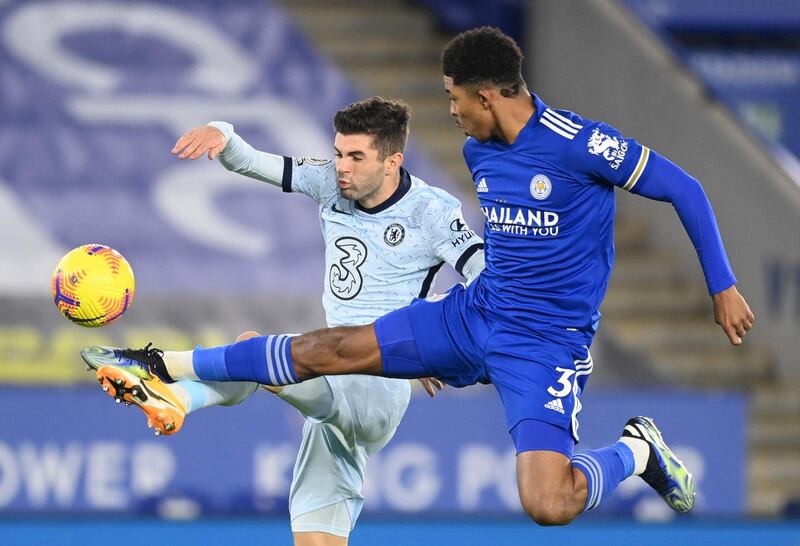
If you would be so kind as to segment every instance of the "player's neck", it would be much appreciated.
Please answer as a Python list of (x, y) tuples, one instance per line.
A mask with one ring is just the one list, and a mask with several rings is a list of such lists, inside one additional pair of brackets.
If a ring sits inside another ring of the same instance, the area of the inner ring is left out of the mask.
[(358, 200), (359, 205), (364, 209), (372, 209), (379, 206), (390, 198), (398, 189), (400, 182), (400, 172), (398, 171), (391, 175), (386, 175), (382, 184), (375, 192), (363, 198)]
[(497, 108), (494, 112), (497, 125), (497, 137), (510, 145), (514, 144), (520, 133), (527, 124), (531, 118), (536, 112), (536, 108), (533, 99), (527, 90), (523, 88), (518, 96), (503, 102), (502, 108)]

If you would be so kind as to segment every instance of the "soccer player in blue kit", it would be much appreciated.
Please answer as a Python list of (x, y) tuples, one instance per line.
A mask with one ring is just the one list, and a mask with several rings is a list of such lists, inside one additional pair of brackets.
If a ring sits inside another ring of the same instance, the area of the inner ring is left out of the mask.
[[(508, 429), (516, 447), (518, 487), (522, 506), (534, 521), (543, 525), (565, 525), (609, 496), (622, 480), (638, 474), (677, 512), (688, 512), (695, 502), (692, 476), (667, 445), (651, 418), (633, 417), (625, 425), (620, 440), (606, 447), (575, 454), (581, 396), (594, 365), (589, 352), (614, 259), (613, 232), (616, 187), (673, 205), (696, 249), (713, 303), (715, 318), (733, 344), (739, 346), (755, 318), (738, 290), (708, 199), (698, 182), (670, 161), (604, 123), (586, 119), (569, 111), (552, 109), (528, 90), (521, 76), (522, 53), (511, 38), (487, 26), (458, 34), (445, 48), (442, 57), (445, 88), (456, 123), (469, 136), (463, 148), (485, 219), (485, 269), (470, 286), (457, 285), (443, 297), (420, 299), (365, 326), (329, 328), (293, 337), (262, 336), (228, 346), (193, 350), (188, 371), (186, 354), (146, 350), (117, 349), (113, 363), (141, 366), (168, 382), (190, 376), (213, 381), (254, 381), (264, 384), (287, 384), (322, 375), (371, 374), (402, 378), (436, 377), (457, 388), (480, 382), (494, 384), (504, 405)], [(282, 350), (266, 352), (280, 340)]]

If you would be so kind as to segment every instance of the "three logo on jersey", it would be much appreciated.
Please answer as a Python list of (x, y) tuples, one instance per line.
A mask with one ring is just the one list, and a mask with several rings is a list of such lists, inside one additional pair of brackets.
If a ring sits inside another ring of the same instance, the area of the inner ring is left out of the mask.
[(363, 278), (360, 268), (366, 260), (368, 253), (366, 245), (359, 239), (352, 237), (340, 237), (335, 241), (334, 246), (341, 254), (338, 261), (332, 264), (329, 271), (329, 284), (332, 294), (343, 300), (351, 300), (359, 294), (363, 285)]
[[(533, 209), (525, 207), (507, 207), (490, 205), (480, 207), (486, 219), (489, 230), (518, 235), (541, 237), (553, 237), (559, 234), (559, 216), (556, 212)], [(529, 189), (532, 197), (539, 201), (545, 200), (552, 193), (552, 184), (549, 178), (543, 174), (536, 174), (530, 181)], [(490, 192), (487, 180), (484, 176), (476, 186), (476, 191), (480, 193), (486, 193)]]
[[(361, 268), (368, 256), (367, 245), (358, 238), (345, 236), (337, 239), (333, 245), (339, 252), (338, 260), (332, 263), (328, 274), (329, 286), (333, 295), (342, 300), (350, 300), (356, 297), (362, 289), (364, 281)], [(390, 246), (398, 246), (405, 238), (405, 229), (400, 223), (391, 223), (384, 232), (384, 242)], [(336, 209), (336, 205), (332, 205), (334, 211), (343, 214), (349, 214)]]

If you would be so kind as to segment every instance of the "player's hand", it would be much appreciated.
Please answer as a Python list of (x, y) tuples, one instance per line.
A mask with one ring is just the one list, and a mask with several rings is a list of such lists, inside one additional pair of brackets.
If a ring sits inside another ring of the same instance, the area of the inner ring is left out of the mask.
[(206, 153), (209, 160), (213, 160), (225, 147), (227, 143), (225, 136), (220, 130), (212, 126), (203, 126), (192, 129), (188, 131), (178, 139), (172, 150), (172, 154), (177, 155), (179, 159), (197, 159)]
[(752, 327), (754, 320), (754, 316), (747, 303), (743, 297), (739, 294), (735, 286), (731, 287), (723, 291), (713, 295), (714, 314), (715, 322), (720, 325), (733, 345), (741, 345), (742, 339)]
[(437, 391), (441, 391), (444, 387), (444, 385), (439, 379), (433, 378), (421, 378), (417, 380), (421, 383), (425, 390), (431, 398), (435, 397)]

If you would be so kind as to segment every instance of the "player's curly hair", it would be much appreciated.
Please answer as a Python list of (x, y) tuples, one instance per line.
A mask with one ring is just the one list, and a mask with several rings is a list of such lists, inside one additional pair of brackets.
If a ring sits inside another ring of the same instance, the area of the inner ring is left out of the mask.
[(499, 88), (503, 96), (512, 97), (518, 94), (523, 83), (521, 71), (523, 55), (515, 41), (497, 28), (485, 26), (463, 32), (454, 37), (445, 47), (442, 53), (443, 75), (453, 78), (454, 85), (480, 85), (491, 84)]
[(356, 102), (337, 112), (334, 118), (334, 128), (336, 132), (344, 135), (361, 134), (366, 134), (372, 137), (380, 158), (383, 159), (395, 153), (402, 153), (405, 149), (409, 132), (410, 108), (405, 102), (376, 96)]

